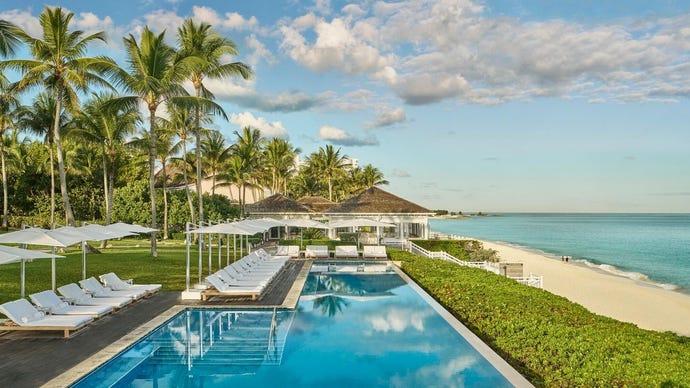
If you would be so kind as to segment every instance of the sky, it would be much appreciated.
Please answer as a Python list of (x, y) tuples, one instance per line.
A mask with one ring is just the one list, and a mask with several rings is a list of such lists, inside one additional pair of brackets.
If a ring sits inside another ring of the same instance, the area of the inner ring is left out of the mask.
[(108, 55), (126, 68), (122, 38), (131, 34), (137, 37), (145, 25), (157, 33), (164, 32), (172, 45), (178, 28), (186, 17), (212, 24), (218, 33), (235, 41), (240, 53), (226, 60), (249, 63), (256, 73), (252, 79), (207, 80), (206, 84), (229, 115), (229, 121), (217, 120), (214, 126), (232, 142), (233, 132), (245, 126), (257, 127), (265, 137), (283, 137), (302, 150), (302, 158), (329, 143), (340, 149), (343, 154), (378, 167), (391, 183), (381, 188), (428, 208), (471, 212), (690, 212), (690, 2), (678, 0), (560, 0), (419, 0), (346, 2), (337, 0), (213, 1), (175, 0), (67, 1), (1, 0), (0, 17), (17, 23), (35, 37), (40, 33), (37, 17), (46, 5), (60, 6), (74, 13), (73, 26), (87, 32), (106, 31), (109, 43), (91, 46), (90, 55)]

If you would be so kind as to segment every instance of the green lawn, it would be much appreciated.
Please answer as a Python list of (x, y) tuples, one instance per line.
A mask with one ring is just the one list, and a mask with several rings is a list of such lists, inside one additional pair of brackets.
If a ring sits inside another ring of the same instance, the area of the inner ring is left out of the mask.
[[(183, 240), (169, 240), (158, 243), (158, 258), (150, 257), (150, 240), (142, 239), (124, 239), (111, 242), (108, 248), (100, 250), (103, 253), (88, 253), (86, 262), (87, 268), (87, 277), (100, 275), (109, 272), (114, 272), (124, 279), (132, 278), (137, 283), (161, 283), (165, 291), (182, 291), (185, 287), (186, 249)], [(38, 259), (26, 264), (26, 295), (51, 288), (51, 259)], [(57, 287), (81, 280), (81, 251), (76, 248), (69, 248), (66, 253), (61, 254), (67, 257), (57, 259)], [(0, 303), (20, 298), (20, 263), (0, 265)], [(193, 283), (198, 282), (198, 252), (194, 247), (191, 252), (191, 278)], [(208, 274), (208, 251), (205, 249), (203, 260), (203, 276)], [(217, 249), (215, 245), (212, 254), (213, 269), (217, 270), (218, 262)], [(224, 248), (221, 259), (225, 266), (226, 253)]]

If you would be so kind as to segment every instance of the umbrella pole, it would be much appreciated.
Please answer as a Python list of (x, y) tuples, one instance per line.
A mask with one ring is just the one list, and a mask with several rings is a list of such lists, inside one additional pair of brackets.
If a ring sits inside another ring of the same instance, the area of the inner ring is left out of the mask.
[(233, 262), (237, 260), (237, 251), (236, 253), (237, 247), (236, 234), (233, 234)]
[(186, 238), (186, 272), (185, 271), (186, 278), (185, 276), (186, 284), (186, 290), (189, 291), (190, 285), (190, 236), (189, 232), (190, 228), (190, 224), (188, 221), (186, 224), (186, 231), (187, 233), (185, 234)]
[(218, 234), (218, 269), (220, 270), (222, 267), (222, 245), (221, 234)]
[(242, 256), (244, 251), (243, 250), (244, 242), (242, 237), (240, 237), (240, 255)]
[[(198, 281), (200, 284), (202, 280), (202, 276), (203, 254), (203, 233), (199, 233), (198, 242), (199, 247), (198, 248)], [(199, 227), (203, 227), (203, 224), (200, 220)]]
[(51, 276), (51, 280), (52, 290), (55, 291), (56, 289), (56, 260), (55, 256), (56, 250), (54, 246), (52, 248), (52, 253), (53, 257), (51, 259), (51, 267), (52, 271)]
[(226, 266), (229, 265), (230, 261), (230, 246), (229, 242), (230, 238), (230, 234), (226, 234)]
[(209, 240), (208, 245), (209, 243), (208, 256), (208, 265), (209, 275), (213, 274), (212, 273), (212, 234), (209, 234)]
[(25, 278), (26, 260), (22, 258), (21, 263), (21, 298), (24, 298), (25, 296)]
[(83, 280), (86, 279), (86, 241), (83, 241), (82, 244), (82, 272)]

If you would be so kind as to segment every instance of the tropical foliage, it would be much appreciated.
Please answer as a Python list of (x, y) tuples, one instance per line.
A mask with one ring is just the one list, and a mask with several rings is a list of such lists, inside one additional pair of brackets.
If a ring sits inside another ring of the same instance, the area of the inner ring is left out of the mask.
[[(227, 59), (239, 54), (237, 47), (231, 39), (219, 35), (211, 25), (187, 20), (177, 29), (175, 45), (165, 40), (165, 32), (154, 32), (146, 25), (137, 36), (130, 34), (123, 38), (126, 62), (122, 67), (107, 57), (86, 55), (93, 45), (107, 43), (104, 32), (88, 34), (74, 28), (73, 14), (59, 7), (46, 7), (40, 15), (40, 36), (36, 37), (8, 21), (0, 20), (0, 82), (0, 165), (3, 211), (2, 226), (19, 228), (22, 224), (49, 227), (83, 221), (111, 222), (122, 221), (161, 226), (163, 238), (184, 228), (185, 223), (218, 217), (229, 218), (243, 216), (249, 192), (255, 198), (279, 192), (294, 198), (310, 195), (324, 196), (337, 202), (374, 185), (388, 184), (380, 170), (370, 165), (359, 168), (338, 148), (327, 144), (306, 157), (306, 163), (298, 163), (301, 150), (284, 138), (267, 138), (256, 128), (246, 127), (235, 131), (231, 139), (224, 136), (229, 130), (209, 130), (223, 125), (218, 118), (227, 119), (226, 113), (214, 100), (214, 93), (205, 85), (206, 80), (248, 79), (254, 71), (243, 62), (232, 62)], [(222, 186), (233, 186), (229, 198), (223, 199), (214, 193)], [(204, 189), (209, 195), (198, 196), (202, 183), (208, 181), (210, 185)], [(156, 255), (157, 234), (152, 234), (152, 256)], [(18, 79), (9, 81), (5, 76), (11, 71)], [(184, 90), (185, 83), (192, 84), (194, 92)], [(56, 192), (63, 200), (55, 201)]]

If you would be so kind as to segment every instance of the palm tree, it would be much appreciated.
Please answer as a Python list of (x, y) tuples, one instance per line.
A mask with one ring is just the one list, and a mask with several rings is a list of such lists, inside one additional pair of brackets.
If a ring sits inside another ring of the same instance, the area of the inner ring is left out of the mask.
[(201, 163), (206, 165), (208, 171), (212, 178), (211, 195), (215, 195), (216, 177), (219, 171), (223, 165), (231, 155), (231, 147), (225, 145), (225, 139), (221, 133), (217, 131), (210, 131), (206, 137), (201, 142), (200, 146), (204, 159)]
[(74, 134), (83, 138), (95, 145), (100, 147), (103, 167), (103, 182), (106, 213), (106, 224), (110, 224), (112, 220), (112, 211), (116, 162), (119, 147), (126, 141), (128, 136), (134, 132), (140, 120), (139, 110), (130, 108), (118, 110), (112, 106), (111, 101), (116, 97), (109, 93), (103, 93), (99, 95), (94, 95), (91, 101), (85, 105), (83, 110), (75, 119)]
[(85, 55), (89, 44), (96, 41), (106, 42), (104, 31), (85, 36), (81, 30), (69, 31), (69, 25), (74, 13), (66, 13), (59, 7), (54, 8), (46, 7), (38, 18), (42, 29), (42, 39), (32, 37), (20, 29), (15, 30), (18, 37), (28, 45), (33, 59), (12, 59), (0, 63), (0, 70), (7, 68), (21, 71), (24, 75), (14, 86), (18, 92), (37, 86), (43, 87), (54, 93), (56, 103), (52, 130), (57, 151), (58, 166), (61, 192), (65, 209), (66, 224), (74, 225), (74, 217), (69, 200), (62, 148), (61, 136), (59, 130), (63, 107), (74, 111), (79, 104), (77, 92), (87, 92), (91, 85), (112, 88), (103, 76), (115, 75), (119, 68), (112, 59), (105, 57), (86, 57)]
[(4, 20), (0, 20), (0, 55), (4, 56), (8, 56), (13, 55), (17, 46), (19, 45), (20, 41), (18, 34), (19, 28), (11, 22)]
[(332, 145), (326, 145), (325, 148), (320, 147), (318, 151), (310, 156), (307, 160), (309, 168), (321, 176), (325, 176), (326, 178), (328, 188), (329, 200), (333, 201), (333, 179), (338, 176), (344, 173), (345, 157), (340, 155), (340, 149), (334, 150)]
[[(223, 56), (239, 54), (234, 41), (222, 37), (214, 32), (211, 25), (203, 22), (197, 25), (192, 19), (187, 19), (178, 30), (178, 44), (180, 48), (180, 57), (186, 57), (193, 56), (199, 59), (197, 65), (189, 72), (188, 76), (194, 86), (196, 96), (212, 99), (213, 95), (205, 86), (203, 82), (205, 78), (218, 79), (239, 75), (245, 79), (251, 77), (252, 71), (249, 66), (241, 62), (221, 63)], [(201, 106), (196, 108), (195, 115), (195, 123), (194, 128), (196, 133), (197, 151), (197, 190), (199, 202), (198, 206), (200, 223), (204, 219), (203, 210), (201, 166), (201, 139), (200, 122), (202, 114)]]
[(189, 187), (187, 149), (187, 143), (188, 137), (192, 131), (191, 129), (194, 124), (193, 115), (191, 110), (186, 108), (178, 108), (171, 105), (168, 109), (169, 120), (165, 121), (166, 130), (176, 133), (180, 140), (179, 144), (182, 151), (182, 169), (184, 186), (188, 204), (190, 211), (190, 219), (192, 223), (195, 223), (195, 212), (192, 198)]
[[(44, 143), (49, 148), (49, 166), (51, 186), (50, 191), (51, 204), (50, 209), (50, 224), (51, 228), (55, 228), (55, 187), (54, 154), (54, 139), (52, 130), (56, 103), (53, 95), (45, 93), (40, 93), (35, 99), (31, 107), (24, 106), (19, 108), (17, 122), (16, 121), (17, 128), (43, 138)], [(68, 122), (67, 114), (63, 111), (60, 121), (61, 125), (59, 131), (62, 133), (66, 132), (66, 126)]]
[(361, 171), (361, 177), (363, 185), (368, 189), (369, 188), (380, 185), (385, 185), (389, 184), (389, 181), (385, 180), (382, 172), (377, 168), (370, 164), (367, 164)]
[[(156, 229), (155, 163), (157, 156), (157, 119), (156, 114), (160, 104), (175, 105), (182, 107), (197, 107), (207, 109), (226, 117), (221, 107), (204, 98), (192, 97), (187, 96), (182, 84), (186, 76), (200, 61), (193, 57), (182, 57), (170, 46), (165, 43), (164, 38), (165, 32), (156, 35), (146, 26), (142, 32), (140, 45), (132, 34), (124, 39), (131, 74), (122, 74), (123, 83), (125, 87), (136, 95), (116, 99), (115, 104), (136, 107), (139, 101), (143, 101), (147, 106), (149, 113), (149, 182), (151, 206), (151, 226)], [(151, 235), (151, 255), (157, 257), (156, 232)]]
[(262, 149), (266, 139), (261, 137), (260, 130), (248, 127), (244, 127), (241, 134), (237, 131), (233, 131), (237, 138), (236, 143), (231, 146), (232, 154), (236, 158), (233, 162), (238, 169), (241, 176), (240, 189), (240, 194), (241, 216), (244, 216), (244, 210), (246, 202), (246, 188), (256, 181), (261, 172), (262, 160)]
[[(15, 94), (7, 91), (8, 82), (4, 78), (0, 77), (0, 138), (4, 139), (6, 132), (14, 128), (14, 120), (16, 116), (16, 110), (19, 106), (19, 101)], [(7, 172), (4, 145), (4, 141), (0, 141), (0, 167), (2, 176), (3, 196), (3, 205), (2, 228), (7, 230), (8, 214), (8, 187)]]
[(278, 138), (272, 138), (267, 144), (264, 150), (264, 159), (266, 168), (270, 171), (271, 179), (271, 195), (282, 189), (283, 193), (287, 192), (287, 177), (294, 170), (295, 164), (295, 158), (299, 152), (301, 152), (299, 148), (294, 148), (289, 142), (284, 139)]

